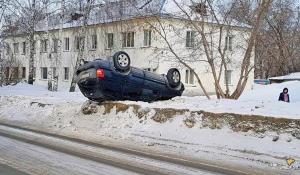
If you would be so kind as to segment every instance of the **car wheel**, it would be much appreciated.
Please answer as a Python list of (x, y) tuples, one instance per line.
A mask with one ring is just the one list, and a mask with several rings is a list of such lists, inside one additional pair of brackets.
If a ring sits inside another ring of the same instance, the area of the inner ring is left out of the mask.
[(181, 78), (179, 70), (175, 68), (172, 68), (168, 70), (167, 77), (169, 84), (172, 88), (176, 87), (180, 85)]
[(113, 55), (113, 57), (114, 67), (118, 70), (123, 71), (127, 71), (130, 67), (130, 59), (129, 55), (125, 52), (121, 51), (117, 52)]

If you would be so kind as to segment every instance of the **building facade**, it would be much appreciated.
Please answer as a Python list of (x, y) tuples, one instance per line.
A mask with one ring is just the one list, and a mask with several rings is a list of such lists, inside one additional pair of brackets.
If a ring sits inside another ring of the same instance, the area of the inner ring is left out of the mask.
[[(186, 87), (185, 94), (196, 95), (201, 95), (202, 91), (195, 76), (196, 73), (200, 78), (206, 90), (211, 94), (215, 94), (214, 81), (210, 68), (205, 56), (200, 34), (195, 25), (203, 26), (203, 23), (196, 20), (191, 22), (190, 20), (160, 15), (159, 19), (156, 17), (137, 17), (130, 19), (107, 22), (99, 22), (87, 25), (87, 29), (86, 36), (82, 36), (82, 27), (75, 21), (65, 23), (62, 32), (62, 37), (59, 38), (59, 32), (58, 28), (37, 31), (35, 35), (34, 58), (34, 83), (37, 84), (47, 86), (49, 80), (53, 80), (56, 71), (59, 70), (58, 85), (59, 88), (69, 88), (73, 74), (80, 47), (80, 43), (84, 43), (84, 60), (89, 61), (99, 58), (111, 60), (114, 53), (121, 50), (127, 52), (131, 59), (131, 66), (137, 67), (161, 74), (166, 74), (169, 68), (174, 67), (179, 68), (181, 75), (181, 80)], [(237, 26), (229, 26), (231, 31), (220, 34), (220, 26), (213, 24), (215, 23), (205, 22), (205, 28), (209, 42), (212, 48), (211, 50), (214, 55), (216, 65), (220, 64), (218, 60), (217, 46), (221, 37), (222, 45), (222, 49), (226, 50), (226, 58), (228, 61), (228, 74), (227, 78), (230, 90), (234, 90), (239, 79), (240, 68), (249, 36), (250, 32), (249, 28)], [(3, 42), (5, 48), (0, 57), (8, 63), (2, 65), (4, 69), (4, 79), (27, 80), (29, 71), (29, 36), (26, 34), (19, 34), (6, 37)], [(225, 87), (225, 77), (223, 71), (219, 72), (217, 68), (217, 74), (220, 75), (220, 84)], [(251, 72), (245, 89), (251, 89), (253, 80), (253, 72)], [(187, 69), (178, 59), (182, 60), (194, 70)], [(58, 55), (61, 51), (61, 58), (58, 66), (56, 63)], [(61, 39), (61, 47), (59, 48), (58, 40)]]

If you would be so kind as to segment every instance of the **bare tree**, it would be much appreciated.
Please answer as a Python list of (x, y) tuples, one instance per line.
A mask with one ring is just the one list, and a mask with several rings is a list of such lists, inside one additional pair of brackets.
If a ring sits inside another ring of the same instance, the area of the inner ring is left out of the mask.
[(54, 83), (53, 90), (57, 92), (58, 84), (60, 69), (60, 63), (62, 55), (62, 33), (64, 21), (65, 5), (65, 0), (61, 0), (60, 15), (59, 34), (58, 32), (58, 53), (56, 61), (56, 70), (54, 78)]
[[(193, 65), (197, 62), (203, 65), (208, 65), (208, 72), (211, 73), (214, 83), (215, 91), (219, 99), (220, 98), (225, 98), (238, 99), (244, 90), (247, 83), (250, 72), (253, 71), (253, 66), (251, 62), (255, 42), (260, 26), (267, 11), (273, 0), (266, 0), (255, 4), (255, 9), (254, 20), (250, 32), (246, 30), (242, 29), (245, 26), (250, 27), (243, 23), (235, 24), (238, 22), (230, 17), (231, 12), (232, 13), (237, 1), (227, 2), (229, 1), (215, 1), (207, 0), (200, 3), (190, 4), (187, 1), (173, 0), (173, 2), (179, 10), (176, 17), (182, 19), (191, 30), (195, 31), (195, 34), (189, 33), (195, 40), (199, 41), (199, 45), (190, 45), (193, 47), (193, 51), (185, 55), (183, 53), (179, 46), (174, 43), (174, 38), (184, 38), (184, 34), (179, 34), (183, 30), (171, 22), (167, 22), (169, 18), (163, 18), (154, 14), (154, 19), (146, 19), (147, 23), (157, 32), (166, 44), (168, 49), (173, 55), (175, 60), (185, 67), (194, 72), (199, 85), (207, 98), (210, 98), (201, 80), (201, 74), (195, 70)], [(245, 38), (244, 44), (237, 46), (243, 49), (243, 58), (240, 60), (232, 60), (233, 53), (228, 52), (232, 48), (228, 48), (230, 34), (235, 31), (240, 31), (240, 36)], [(229, 83), (227, 78), (225, 78), (225, 91), (221, 84), (221, 75), (228, 76), (228, 67), (230, 66), (240, 71), (239, 77), (237, 85), (231, 94), (229, 90)], [(169, 31), (173, 31), (178, 34), (176, 36), (170, 36)], [(226, 5), (227, 9), (223, 9)], [(236, 25), (239, 27), (232, 27)]]
[(78, 55), (77, 57), (75, 66), (72, 78), (72, 80), (69, 92), (74, 92), (75, 90), (76, 85), (76, 81), (77, 75), (76, 77), (76, 72), (80, 64), (80, 62), (84, 57), (84, 50), (87, 49), (87, 29), (89, 17), (91, 11), (91, 7), (93, 3), (93, 1), (91, 0), (87, 0), (87, 3), (84, 11), (83, 18), (83, 25), (81, 29), (80, 36), (80, 38), (83, 37), (85, 38), (83, 39), (79, 39), (79, 50)]

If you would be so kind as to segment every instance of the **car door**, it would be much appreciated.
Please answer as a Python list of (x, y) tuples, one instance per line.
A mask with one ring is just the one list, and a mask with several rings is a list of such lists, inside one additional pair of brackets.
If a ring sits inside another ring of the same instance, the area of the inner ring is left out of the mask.
[(144, 75), (142, 70), (132, 67), (130, 73), (126, 76), (124, 76), (123, 87), (123, 98), (129, 100), (138, 101), (143, 88), (142, 88), (144, 84)]

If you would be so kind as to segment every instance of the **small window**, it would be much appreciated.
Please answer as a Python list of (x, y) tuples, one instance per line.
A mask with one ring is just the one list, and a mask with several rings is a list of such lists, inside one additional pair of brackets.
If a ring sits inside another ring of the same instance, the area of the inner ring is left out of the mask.
[(110, 49), (112, 48), (114, 43), (113, 42), (114, 38), (113, 33), (107, 33), (107, 48)]
[(186, 47), (191, 48), (193, 48), (195, 45), (195, 36), (196, 32), (194, 31), (187, 31), (186, 34)]
[(17, 53), (19, 53), (19, 43), (14, 43), (13, 46), (14, 51), (15, 55)]
[(41, 40), (41, 52), (46, 53), (48, 48), (48, 41), (46, 38), (45, 40)]
[(126, 32), (128, 33), (123, 33), (122, 36), (122, 47), (134, 47), (134, 32)]
[[(36, 51), (36, 41), (34, 41), (33, 44), (33, 53), (37, 52)], [(31, 46), (29, 42), (29, 49), (31, 49)]]
[(53, 51), (55, 54), (58, 50), (58, 41), (60, 40), (56, 39), (53, 39)]
[(22, 78), (26, 78), (26, 67), (22, 67)]
[(8, 67), (6, 67), (6, 72), (5, 72), (6, 74), (6, 78), (9, 78), (10, 70), (10, 68)]
[(51, 75), (52, 80), (54, 80), (56, 73), (56, 68), (55, 67), (51, 67), (51, 73), (52, 77)]
[(13, 72), (13, 77), (16, 78), (18, 78), (19, 72), (19, 71), (18, 67), (14, 67), (13, 70), (12, 74)]
[(64, 67), (64, 80), (69, 80), (69, 68), (68, 67)]
[(34, 67), (33, 70), (33, 79), (37, 78), (36, 77), (36, 67)]
[(26, 42), (22, 42), (22, 54), (26, 54)]
[(76, 37), (75, 40), (75, 50), (78, 51), (80, 50), (81, 47), (83, 51), (84, 49), (84, 37)]
[(151, 30), (144, 30), (144, 39), (143, 46), (151, 46)]
[(192, 84), (193, 86), (194, 82), (194, 71), (188, 70), (186, 70), (185, 79), (185, 83), (188, 84)]
[(64, 49), (65, 51), (69, 51), (70, 50), (69, 43), (69, 38), (64, 38)]
[(91, 43), (92, 41), (91, 49), (93, 50), (97, 49), (97, 35), (91, 35)]
[(41, 67), (41, 79), (46, 80), (47, 78), (48, 72), (47, 71), (47, 67)]
[(11, 49), (9, 44), (6, 44), (6, 54), (7, 56), (10, 52), (11, 54)]
[[(228, 85), (231, 85), (232, 83), (232, 70), (227, 70), (227, 75)], [(226, 79), (224, 79), (224, 83), (226, 86)], [(225, 73), (224, 74), (225, 76)]]
[(227, 36), (225, 39), (225, 50), (232, 51), (233, 37), (234, 36)]

